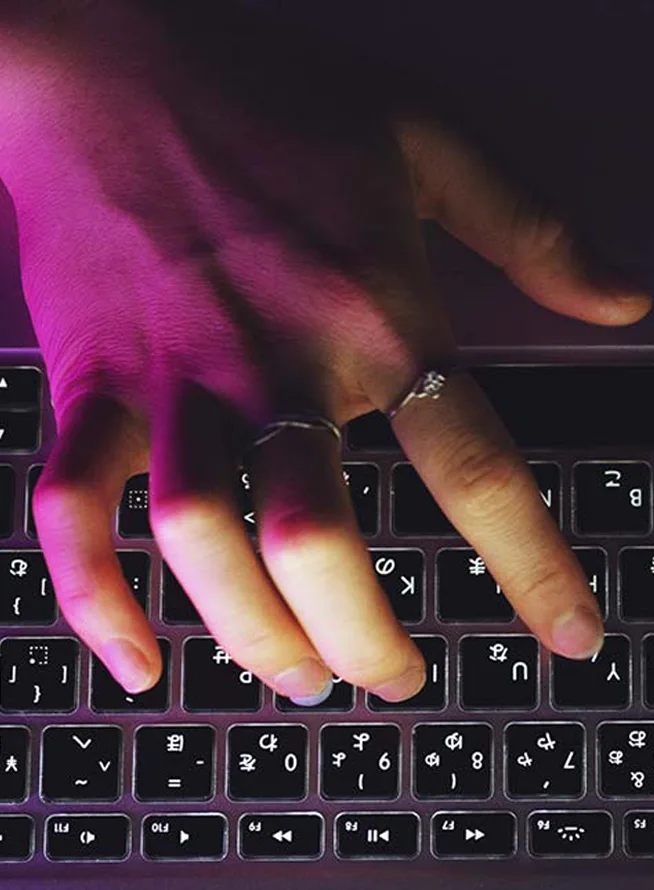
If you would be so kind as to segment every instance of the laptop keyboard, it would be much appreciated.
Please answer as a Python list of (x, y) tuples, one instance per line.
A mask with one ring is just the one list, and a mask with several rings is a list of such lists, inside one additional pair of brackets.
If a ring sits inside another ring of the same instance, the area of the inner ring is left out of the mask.
[[(585, 663), (550, 655), (524, 627), (480, 558), (448, 522), (402, 453), (384, 416), (373, 413), (348, 425), (342, 467), (377, 577), (399, 620), (407, 626), (427, 663), (427, 684), (413, 699), (391, 704), (336, 677), (333, 692), (320, 707), (303, 707), (273, 693), (208, 635), (195, 609), (161, 557), (148, 522), (148, 475), (130, 478), (115, 518), (114, 542), (125, 577), (154, 627), (163, 655), (164, 672), (156, 687), (142, 694), (127, 694), (62, 620), (32, 519), (31, 496), (55, 435), (45, 373), (38, 354), (0, 353), (0, 863), (15, 863), (15, 875), (58, 862), (120, 862), (126, 876), (137, 862), (157, 875), (158, 863), (263, 860), (308, 861), (653, 857), (654, 848), (654, 689), (654, 542), (652, 538), (652, 413), (626, 404), (625, 393), (652, 392), (654, 368), (491, 367), (474, 371), (531, 464), (545, 502), (575, 551), (606, 619), (607, 637), (602, 653)], [(240, 475), (243, 521), (256, 546), (256, 524), (246, 472)]]

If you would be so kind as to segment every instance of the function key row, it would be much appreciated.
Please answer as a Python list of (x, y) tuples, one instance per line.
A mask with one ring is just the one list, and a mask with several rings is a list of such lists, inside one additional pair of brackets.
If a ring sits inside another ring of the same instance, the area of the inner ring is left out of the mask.
[[(317, 860), (326, 855), (326, 818), (318, 812), (274, 813), (249, 813), (240, 815), (236, 831), (236, 855), (243, 860)], [(534, 858), (607, 858), (615, 851), (615, 828), (612, 814), (601, 810), (539, 810), (526, 817), (526, 850)], [(429, 820), (430, 854), (439, 859), (496, 859), (513, 857), (518, 851), (517, 837), (518, 819), (511, 811), (438, 811)], [(350, 812), (337, 813), (333, 822), (333, 854), (339, 859), (414, 859), (422, 853), (421, 819), (415, 812)], [(145, 815), (141, 824), (141, 856), (150, 861), (219, 861), (228, 855), (228, 820), (222, 813), (160, 814)], [(55, 814), (46, 818), (44, 830), (44, 853), (51, 861), (124, 861), (132, 852), (132, 822), (126, 814)], [(35, 852), (35, 824), (29, 815), (0, 816), (0, 861), (30, 860)], [(631, 811), (623, 815), (623, 844), (626, 855), (633, 857), (654, 857), (654, 810)]]

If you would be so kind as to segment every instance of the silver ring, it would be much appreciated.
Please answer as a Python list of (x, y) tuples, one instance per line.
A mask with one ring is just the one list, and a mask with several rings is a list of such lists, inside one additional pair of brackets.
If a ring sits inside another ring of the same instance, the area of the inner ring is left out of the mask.
[(395, 404), (385, 412), (388, 419), (392, 420), (402, 408), (414, 399), (429, 398), (435, 400), (439, 398), (447, 381), (449, 374), (459, 369), (455, 367), (450, 367), (447, 374), (440, 370), (427, 370), (420, 375), (405, 395), (401, 396)]
[(282, 417), (264, 426), (260, 435), (251, 443), (250, 448), (253, 448), (267, 441), (277, 435), (285, 428), (290, 427), (305, 429), (322, 430), (327, 430), (335, 435), (340, 445), (342, 441), (342, 435), (338, 426), (332, 421), (327, 418), (316, 415), (283, 415)]

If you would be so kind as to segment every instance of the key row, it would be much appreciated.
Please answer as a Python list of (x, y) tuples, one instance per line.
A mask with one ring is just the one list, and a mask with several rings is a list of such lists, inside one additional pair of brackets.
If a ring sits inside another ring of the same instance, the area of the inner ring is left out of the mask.
[[(235, 855), (244, 860), (318, 860), (326, 855), (326, 818), (318, 812), (250, 813), (240, 815), (236, 829)], [(510, 811), (437, 811), (428, 822), (430, 854), (439, 859), (496, 859), (513, 857), (518, 851), (518, 817)], [(526, 817), (526, 851), (536, 858), (606, 858), (616, 850), (614, 816), (603, 810), (537, 810)], [(339, 859), (414, 859), (422, 853), (422, 829), (420, 816), (414, 812), (351, 812), (338, 813), (333, 820), (332, 840), (334, 856)], [(228, 820), (222, 813), (152, 813), (141, 820), (140, 851), (143, 858), (153, 861), (220, 861), (229, 853)], [(125, 861), (133, 851), (132, 822), (126, 814), (53, 814), (44, 821), (44, 853), (52, 861)], [(0, 861), (23, 861), (33, 857), (36, 845), (35, 823), (30, 815), (0, 816)], [(622, 820), (623, 850), (630, 857), (654, 857), (654, 810), (640, 810), (625, 813)]]
[[(303, 800), (310, 793), (308, 779), (311, 756), (308, 729), (302, 724), (235, 725), (227, 729), (224, 770), (217, 768), (217, 732), (213, 725), (163, 725), (140, 726), (134, 734), (130, 787), (124, 788), (125, 739), (121, 727), (108, 725), (55, 725), (44, 729), (40, 749), (40, 797), (46, 802), (117, 801), (130, 792), (139, 801), (207, 801), (222, 793), (233, 800)], [(489, 723), (420, 723), (413, 726), (410, 752), (411, 792), (416, 799), (453, 798), (490, 799), (498, 781), (509, 799), (581, 798), (587, 793), (586, 730), (579, 722), (512, 722), (504, 728), (498, 777), (496, 781), (494, 732)], [(395, 799), (401, 794), (402, 756), (401, 733), (395, 724), (329, 724), (321, 728), (317, 744), (319, 792), (326, 800), (359, 799)], [(617, 721), (600, 723), (596, 735), (596, 777), (590, 788), (606, 799), (654, 795), (654, 722)], [(21, 803), (31, 795), (31, 744), (29, 730), (23, 726), (0, 727), (0, 803)]]
[[(251, 673), (234, 662), (228, 652), (210, 637), (186, 638), (182, 648), (181, 695), (171, 689), (171, 641), (158, 638), (163, 664), (162, 677), (152, 689), (142, 693), (127, 693), (94, 655), (90, 660), (89, 707), (98, 713), (165, 712), (177, 700), (189, 713), (216, 712), (257, 712), (263, 705), (263, 683)], [(538, 641), (530, 635), (499, 635), (479, 634), (462, 636), (452, 654), (456, 667), (453, 695), (460, 709), (471, 711), (498, 710), (535, 710), (541, 702), (541, 661)], [(80, 643), (71, 637), (8, 637), (0, 640), (0, 713), (71, 713), (80, 706)], [(633, 662), (642, 656), (643, 704), (654, 709), (654, 635), (645, 636), (633, 655), (631, 639), (621, 634), (607, 634), (601, 652), (588, 661), (570, 660), (553, 654), (548, 684), (551, 706), (559, 710), (627, 708), (633, 701)], [(448, 642), (438, 635), (411, 635), (426, 662), (427, 676), (425, 685), (416, 695), (402, 702), (388, 702), (366, 691), (365, 704), (371, 711), (441, 711), (447, 707), (450, 693)], [(336, 676), (332, 693), (321, 705), (306, 709), (275, 693), (276, 708), (283, 711), (313, 710), (346, 711), (355, 708), (357, 688)]]
[[(652, 473), (650, 464), (643, 461), (583, 461), (573, 465), (570, 482), (565, 485), (566, 492), (570, 490), (573, 531), (579, 535), (648, 535), (652, 528)], [(390, 479), (382, 484), (382, 474), (378, 466), (372, 463), (347, 461), (342, 464), (344, 480), (348, 487), (360, 530), (364, 536), (374, 536), (380, 532), (381, 491), (390, 494), (391, 532), (399, 537), (459, 535), (436, 503), (414, 467), (408, 462), (397, 463), (390, 470)], [(149, 474), (140, 474), (129, 478), (118, 510), (117, 531), (122, 538), (152, 539), (153, 535), (149, 519)], [(555, 462), (529, 461), (544, 501), (558, 524), (562, 522), (562, 472)], [(16, 474), (11, 466), (0, 466), (0, 537), (9, 537), (14, 532), (13, 523), (14, 502), (16, 495)], [(257, 535), (257, 522), (251, 495), (251, 484), (247, 470), (241, 470), (235, 484), (235, 494), (240, 501), (241, 513), (246, 528), (253, 537)], [(32, 494), (44, 465), (31, 466), (28, 474), (26, 528), (29, 537), (37, 538), (31, 504)]]

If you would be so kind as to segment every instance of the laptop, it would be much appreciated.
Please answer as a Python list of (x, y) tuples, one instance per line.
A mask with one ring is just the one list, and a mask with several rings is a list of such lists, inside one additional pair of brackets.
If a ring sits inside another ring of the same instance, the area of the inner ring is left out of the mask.
[[(654, 390), (654, 315), (627, 329), (596, 328), (551, 314), (522, 296), (500, 273), (433, 223), (424, 226), (435, 283), (446, 297), (463, 355), (533, 467), (541, 493), (582, 563), (606, 617), (607, 643), (595, 661), (579, 663), (549, 655), (519, 621), (477, 555), (439, 513), (402, 453), (382, 415), (370, 414), (349, 424), (344, 438), (343, 463), (357, 516), (381, 585), (428, 662), (428, 683), (414, 699), (392, 705), (338, 680), (329, 699), (313, 709), (296, 706), (247, 675), (210, 637), (160, 557), (144, 508), (147, 477), (130, 479), (115, 519), (114, 542), (125, 573), (161, 642), (167, 665), (162, 681), (150, 692), (131, 697), (112, 682), (60, 616), (31, 518), (30, 496), (54, 440), (54, 424), (45, 370), (22, 298), (12, 205), (5, 193), (0, 196), (0, 514), (0, 886), (18, 890), (152, 888), (179, 890), (384, 889), (498, 890), (510, 885), (530, 888), (613, 887), (618, 879), (636, 888), (649, 887), (654, 846), (654, 545), (652, 537), (652, 452), (654, 425), (648, 399)], [(243, 522), (254, 523), (243, 491)], [(637, 489), (642, 509), (629, 510)]]

